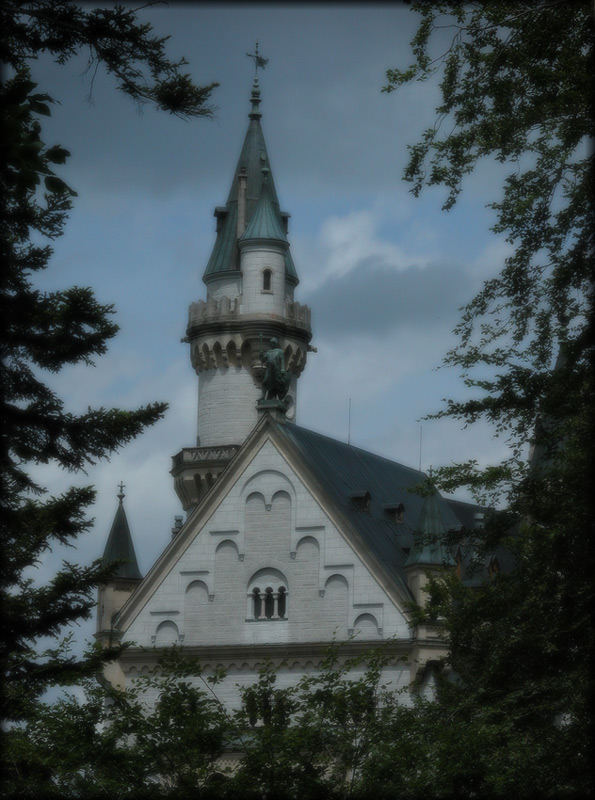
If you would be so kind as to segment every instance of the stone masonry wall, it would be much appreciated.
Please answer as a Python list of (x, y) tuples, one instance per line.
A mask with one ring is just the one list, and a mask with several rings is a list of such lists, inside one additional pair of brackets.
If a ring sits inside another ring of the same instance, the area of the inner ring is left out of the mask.
[[(217, 645), (330, 641), (334, 636), (341, 641), (353, 633), (362, 638), (377, 640), (393, 637), (408, 638), (409, 632), (405, 616), (384, 591), (272, 443), (268, 441), (210, 518), (193, 533), (193, 540), (180, 561), (165, 575), (158, 589), (123, 636), (146, 648), (155, 646), (158, 625), (167, 620), (177, 628), (177, 641), (186, 645)], [(260, 572), (266, 576), (281, 576), (287, 587), (287, 611), (284, 619), (255, 620), (249, 595), (252, 578)]]
[(256, 403), (261, 395), (261, 388), (254, 380), (249, 370), (242, 366), (228, 366), (202, 371), (199, 378), (198, 435), (200, 446), (235, 444), (241, 444), (257, 421)]

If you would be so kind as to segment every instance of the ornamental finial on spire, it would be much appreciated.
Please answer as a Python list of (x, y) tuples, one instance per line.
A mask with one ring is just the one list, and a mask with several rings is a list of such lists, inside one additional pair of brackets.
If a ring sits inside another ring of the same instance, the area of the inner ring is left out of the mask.
[(118, 486), (119, 492), (117, 496), (120, 502), (121, 504), (125, 496), (124, 491), (125, 486), (122, 481)]
[(260, 55), (258, 42), (257, 40), (255, 47), (255, 52), (245, 54), (254, 60), (255, 71), (251, 96), (252, 109), (250, 115), (249, 115), (251, 119), (259, 119), (261, 115), (259, 111), (260, 97), (260, 93), (258, 77), (258, 68), (264, 69), (269, 60)]
[(259, 67), (264, 69), (269, 59), (262, 57), (259, 53), (259, 46), (258, 41), (256, 41), (254, 53), (247, 53), (246, 55), (254, 60), (255, 72), (255, 79), (257, 82), (257, 71)]

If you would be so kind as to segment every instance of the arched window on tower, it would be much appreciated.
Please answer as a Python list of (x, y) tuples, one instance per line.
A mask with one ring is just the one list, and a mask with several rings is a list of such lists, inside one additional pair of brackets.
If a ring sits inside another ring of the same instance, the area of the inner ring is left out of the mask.
[(263, 272), (263, 283), (262, 290), (266, 292), (272, 291), (271, 287), (272, 271), (269, 269), (265, 269)]

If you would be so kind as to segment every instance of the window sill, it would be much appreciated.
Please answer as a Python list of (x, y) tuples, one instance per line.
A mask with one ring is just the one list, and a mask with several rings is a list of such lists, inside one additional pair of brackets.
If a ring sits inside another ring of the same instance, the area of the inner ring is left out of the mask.
[(274, 294), (273, 290), (266, 290), (262, 289), (261, 292), (261, 294), (270, 294), (270, 295)]
[(262, 623), (273, 622), (271, 623), (280, 622), (287, 622), (289, 618), (285, 617), (278, 617), (276, 618), (268, 618), (262, 619), (246, 618), (245, 621), (247, 623)]

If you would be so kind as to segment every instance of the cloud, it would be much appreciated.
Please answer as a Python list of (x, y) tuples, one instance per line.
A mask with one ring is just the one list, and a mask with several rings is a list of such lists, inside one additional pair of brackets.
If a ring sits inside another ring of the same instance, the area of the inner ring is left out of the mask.
[[(400, 245), (381, 235), (379, 230), (383, 222), (383, 214), (374, 209), (358, 209), (342, 216), (332, 215), (323, 220), (315, 240), (306, 243), (307, 254), (302, 253), (303, 243), (298, 241), (295, 248), (298, 260), (306, 265), (315, 264), (317, 269), (302, 270), (303, 284), (301, 291), (305, 294), (310, 293), (332, 280), (344, 278), (358, 268), (364, 262), (371, 262), (381, 267), (395, 271), (407, 270), (414, 266), (418, 268), (426, 266), (430, 259), (430, 254), (422, 251), (408, 252)], [(393, 236), (398, 235), (398, 228), (394, 227)], [(396, 212), (402, 216), (403, 211)]]
[(494, 235), (488, 241), (480, 253), (468, 268), (468, 272), (483, 280), (487, 279), (500, 273), (504, 266), (504, 261), (514, 253), (514, 247), (503, 239)]
[[(318, 353), (310, 355), (306, 369), (300, 380), (297, 423), (343, 441), (347, 441), (349, 397), (351, 400), (351, 440), (353, 444), (409, 466), (417, 467), (419, 460), (419, 426), (423, 425), (422, 469), (476, 457), (482, 465), (499, 462), (508, 452), (504, 441), (494, 438), (492, 426), (481, 422), (464, 431), (461, 422), (454, 420), (421, 420), (424, 416), (441, 408), (445, 396), (461, 396), (461, 386), (454, 369), (431, 370), (440, 364), (444, 352), (455, 340), (447, 333), (436, 335), (436, 330), (404, 326), (381, 337), (345, 334), (334, 338), (320, 337)], [(470, 496), (463, 491), (456, 494), (464, 498)]]
[(446, 335), (456, 322), (458, 307), (469, 298), (469, 282), (464, 270), (445, 263), (433, 263), (421, 269), (412, 266), (405, 268), (384, 262), (377, 256), (362, 256), (350, 274), (331, 279), (305, 297), (313, 312), (313, 324), (316, 333), (332, 337), (342, 336), (347, 331), (381, 335), (390, 330), (421, 329), (431, 328), (436, 336), (442, 329)]

